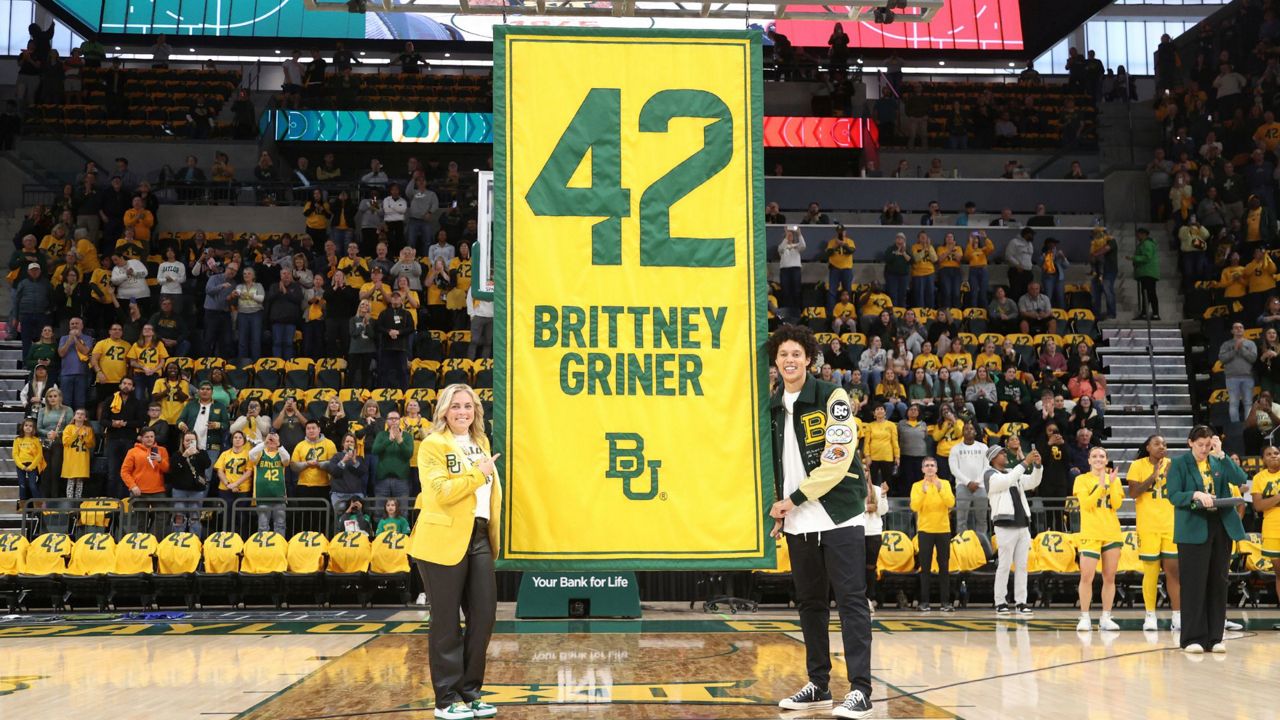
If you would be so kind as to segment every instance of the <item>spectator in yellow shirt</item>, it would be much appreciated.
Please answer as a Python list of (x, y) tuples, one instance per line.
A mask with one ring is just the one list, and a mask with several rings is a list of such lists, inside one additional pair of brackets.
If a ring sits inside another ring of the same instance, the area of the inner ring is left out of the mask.
[(146, 209), (143, 199), (135, 196), (132, 201), (132, 207), (124, 213), (123, 224), (126, 229), (133, 229), (135, 238), (142, 244), (144, 248), (149, 247), (152, 230), (155, 224), (155, 218), (152, 212)]
[(894, 423), (888, 420), (885, 406), (877, 405), (873, 411), (873, 421), (864, 425), (860, 430), (863, 443), (863, 459), (869, 463), (873, 484), (878, 485), (889, 483), (897, 472), (900, 460), (900, 450), (898, 442), (898, 428)]
[(853, 257), (856, 246), (853, 240), (847, 235), (843, 224), (836, 224), (836, 235), (828, 241), (825, 252), (829, 267), (827, 308), (829, 316), (834, 308), (839, 289), (852, 294), (853, 288)]
[(850, 292), (842, 291), (839, 296), (839, 300), (832, 310), (830, 316), (832, 331), (837, 334), (858, 332), (856, 305), (852, 302)]
[(943, 244), (937, 249), (938, 263), (938, 291), (941, 296), (938, 301), (943, 308), (961, 307), (961, 263), (965, 252), (957, 243), (953, 233), (947, 232), (944, 237)]
[(885, 369), (881, 380), (875, 388), (875, 395), (877, 400), (882, 403), (882, 407), (890, 419), (896, 418), (900, 419), (905, 417), (907, 407), (905, 401), (907, 394), (906, 389), (900, 381), (896, 372), (892, 369)]
[(1248, 293), (1249, 281), (1245, 268), (1241, 264), (1241, 259), (1238, 253), (1231, 251), (1227, 266), (1222, 269), (1218, 287), (1223, 289), (1224, 298), (1230, 301), (1238, 301), (1243, 304), (1245, 297)]
[(988, 260), (995, 251), (994, 245), (984, 231), (975, 231), (970, 233), (964, 252), (964, 262), (969, 265), (968, 281), (970, 290), (966, 307), (979, 308), (985, 309), (989, 301), (988, 292), (989, 283), (988, 274)]
[(911, 246), (910, 251), (912, 257), (911, 270), (911, 294), (913, 307), (934, 308), (935, 292), (934, 281), (935, 265), (938, 261), (938, 255), (931, 243), (927, 233), (922, 231), (918, 235), (915, 243)]
[(327, 238), (331, 215), (329, 206), (324, 199), (323, 192), (319, 189), (314, 189), (311, 197), (304, 206), (303, 211), (306, 230), (317, 245), (322, 245)]
[(23, 420), (19, 435), (14, 438), (11, 456), (16, 466), (19, 484), (19, 493), (18, 512), (22, 512), (22, 503), (33, 498), (42, 496), (39, 486), (39, 478), (46, 465), (41, 442), (36, 430), (36, 418), (28, 417)]
[(1256, 248), (1253, 257), (1245, 267), (1248, 289), (1248, 295), (1246, 303), (1246, 317), (1250, 319), (1257, 318), (1262, 312), (1265, 307), (1268, 297), (1273, 293), (1276, 286), (1275, 276), (1277, 271), (1276, 265), (1270, 255), (1262, 248)]
[(918, 606), (919, 612), (930, 612), (930, 589), (933, 571), (932, 566), (936, 556), (940, 581), (940, 599), (943, 612), (953, 612), (953, 607), (950, 602), (949, 564), (951, 527), (950, 510), (955, 504), (955, 497), (950, 483), (938, 476), (938, 461), (932, 457), (926, 457), (922, 462), (923, 479), (912, 485), (910, 504), (912, 510), (917, 516), (917, 540), (920, 547), (916, 557), (920, 568), (920, 592)]

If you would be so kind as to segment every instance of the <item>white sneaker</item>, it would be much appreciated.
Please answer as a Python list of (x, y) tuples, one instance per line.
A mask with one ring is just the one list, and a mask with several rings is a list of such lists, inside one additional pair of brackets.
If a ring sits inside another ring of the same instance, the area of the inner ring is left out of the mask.
[(1211, 652), (1215, 654), (1225, 654), (1227, 651), (1225, 644), (1220, 642), (1212, 646)]
[(1099, 629), (1105, 631), (1118, 631), (1121, 627), (1108, 615), (1104, 615), (1100, 618), (1099, 625)]
[(834, 717), (856, 720), (862, 720), (871, 716), (872, 712), (872, 703), (860, 690), (854, 690), (846, 695), (842, 703), (832, 709), (832, 713)]
[(1156, 613), (1152, 612), (1145, 613), (1142, 629), (1145, 631), (1154, 631), (1158, 630), (1158, 623)]
[(415, 605), (422, 606), (427, 605), (427, 597), (425, 593), (421, 593), (416, 597)]
[(1173, 611), (1171, 617), (1171, 630), (1176, 631), (1180, 631), (1181, 627), (1181, 611)]
[(1077, 624), (1076, 629), (1079, 632), (1090, 632), (1092, 628), (1091, 621), (1088, 616), (1081, 616)]
[(1205, 652), (1201, 645), (1193, 643), (1183, 648), (1184, 653), (1191, 655), (1201, 655)]
[(1233, 631), (1239, 631), (1244, 629), (1242, 624), (1232, 621), (1228, 619), (1225, 622), (1224, 626), (1226, 630)]
[(868, 602), (870, 613), (873, 617), (875, 615), (876, 609), (874, 601), (869, 599)]

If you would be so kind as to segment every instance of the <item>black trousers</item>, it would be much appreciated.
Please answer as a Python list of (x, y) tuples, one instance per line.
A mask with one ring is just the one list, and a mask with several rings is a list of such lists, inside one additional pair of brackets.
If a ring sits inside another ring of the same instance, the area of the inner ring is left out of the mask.
[(1181, 581), (1182, 626), (1180, 637), (1180, 647), (1198, 644), (1207, 652), (1214, 645), (1222, 641), (1226, 616), (1228, 573), (1232, 542), (1219, 518), (1209, 518), (1209, 535), (1206, 542), (1198, 544), (1178, 543), (1179, 562)]
[[(866, 595), (871, 600), (877, 600), (877, 561), (883, 538), (880, 534), (865, 536)], [(887, 502), (887, 498), (883, 501)]]
[[(467, 552), (457, 565), (447, 566), (416, 560), (424, 577), (431, 610), (431, 620), (429, 632), (429, 664), (437, 708), (446, 708), (453, 702), (470, 702), (480, 698), (485, 674), (487, 649), (494, 628), (496, 612), (496, 583), (493, 557), (487, 534), (487, 524), (477, 522)], [(465, 628), (461, 626), (460, 612), (467, 619)]]
[(940, 602), (944, 605), (950, 602), (949, 556), (950, 552), (950, 537), (948, 533), (931, 533), (919, 532), (917, 536), (919, 543), (918, 562), (920, 566), (920, 583), (919, 604), (923, 606), (930, 604), (930, 590), (932, 574), (932, 562), (936, 550), (940, 588)]
[[(895, 478), (894, 473), (894, 463), (891, 461), (871, 461), (870, 466), (873, 484), (877, 486), (884, 484), (888, 484), (890, 488), (890, 495), (895, 494), (895, 490), (900, 489), (901, 485)], [(906, 489), (906, 495), (910, 494), (909, 485)]]
[(829, 594), (834, 589), (850, 690), (860, 690), (869, 698), (871, 694), (871, 618), (866, 596), (866, 553), (864, 528), (854, 526), (819, 533), (787, 534), (796, 598), (805, 645), (808, 680), (821, 688), (829, 688), (831, 665), (828, 625), (830, 617)]
[(1139, 286), (1139, 313), (1144, 314), (1149, 313), (1155, 315), (1159, 315), (1159, 303), (1156, 290), (1157, 282), (1156, 278), (1146, 277), (1137, 278)]

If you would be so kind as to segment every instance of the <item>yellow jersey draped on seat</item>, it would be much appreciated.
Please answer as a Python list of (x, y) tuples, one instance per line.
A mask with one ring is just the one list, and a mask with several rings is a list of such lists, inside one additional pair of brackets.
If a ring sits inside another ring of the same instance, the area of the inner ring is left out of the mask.
[(268, 531), (254, 533), (245, 541), (240, 573), (245, 574), (264, 574), (285, 572), (288, 568), (287, 556), (288, 542), (278, 533)]
[(409, 536), (389, 528), (375, 538), (372, 549), (370, 571), (379, 574), (390, 574), (408, 572), (409, 568), (407, 547)]
[(1124, 533), (1120, 558), (1117, 568), (1117, 572), (1132, 572), (1139, 573), (1143, 572), (1143, 561), (1140, 556), (1139, 547), (1139, 533), (1131, 530)]
[(892, 573), (899, 574), (912, 573), (916, 571), (916, 554), (912, 539), (900, 531), (883, 531), (881, 546), (877, 561), (877, 574)]
[(115, 563), (114, 573), (123, 575), (132, 574), (153, 574), (155, 569), (155, 559), (159, 544), (155, 537), (149, 533), (134, 532), (124, 536), (116, 546)]
[(244, 543), (238, 534), (226, 531), (219, 531), (209, 536), (203, 543), (204, 572), (214, 574), (239, 572), (241, 564), (241, 557), (244, 551)]
[(28, 540), (20, 534), (14, 533), (0, 533), (0, 575), (17, 575), (25, 572), (26, 556), (29, 544)]
[[(312, 573), (324, 571), (325, 557), (329, 549), (329, 542), (321, 533), (314, 531), (306, 531), (295, 534), (288, 542), (287, 559), (288, 571), (294, 573)], [(251, 536), (250, 543), (254, 542)]]
[(73, 543), (68, 535), (61, 533), (46, 533), (37, 537), (28, 547), (26, 555), (26, 573), (33, 575), (59, 575), (67, 572), (67, 562), (70, 556)]
[(72, 547), (70, 561), (67, 567), (67, 574), (77, 576), (104, 575), (114, 571), (116, 542), (108, 533), (89, 533), (78, 539)]
[(195, 534), (188, 532), (175, 532), (168, 535), (160, 542), (156, 552), (158, 569), (158, 574), (165, 575), (176, 575), (196, 572), (202, 553), (202, 544), (200, 540)]
[(370, 565), (373, 548), (367, 533), (356, 531), (344, 531), (335, 535), (329, 542), (328, 549), (329, 554), (328, 573), (357, 573), (368, 572)]
[(1079, 573), (1074, 536), (1056, 531), (1043, 531), (1034, 538), (1028, 564), (1031, 572)]

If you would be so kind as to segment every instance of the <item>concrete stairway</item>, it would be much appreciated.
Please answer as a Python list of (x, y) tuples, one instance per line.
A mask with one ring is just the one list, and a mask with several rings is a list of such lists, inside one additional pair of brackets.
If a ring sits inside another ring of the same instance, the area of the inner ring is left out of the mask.
[(23, 417), (19, 395), (28, 375), (21, 368), (21, 343), (16, 341), (0, 341), (0, 532), (20, 527), (22, 517), (15, 509), (19, 497), (16, 470), (12, 456), (12, 443)]
[(1100, 324), (1104, 344), (1097, 349), (1106, 369), (1109, 396), (1105, 422), (1112, 435), (1104, 441), (1122, 475), (1146, 438), (1154, 434), (1163, 434), (1173, 447), (1179, 446), (1194, 423), (1192, 403), (1181, 331), (1174, 322), (1152, 323), (1149, 330), (1146, 322), (1128, 321), (1111, 321)]

